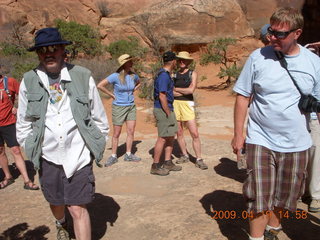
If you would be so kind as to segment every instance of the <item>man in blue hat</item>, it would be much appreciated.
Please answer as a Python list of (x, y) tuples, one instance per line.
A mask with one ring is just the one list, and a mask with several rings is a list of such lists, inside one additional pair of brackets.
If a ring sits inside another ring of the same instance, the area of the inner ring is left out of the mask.
[(100, 98), (90, 71), (85, 68), (64, 62), (65, 54), (65, 46), (72, 43), (62, 39), (57, 28), (45, 28), (36, 32), (35, 45), (27, 50), (37, 52), (40, 63), (38, 67), (24, 74), (19, 91), (19, 107), (17, 117), (17, 139), (24, 148), (26, 154), (34, 164), (35, 168), (39, 170), (39, 176), (43, 193), (56, 220), (57, 234), (57, 240), (69, 239), (69, 235), (66, 229), (65, 207), (66, 205), (73, 219), (76, 239), (91, 239), (91, 226), (86, 204), (92, 201), (95, 189), (94, 177), (92, 169), (92, 163), (94, 158), (98, 164), (102, 158), (109, 130), (108, 121)]

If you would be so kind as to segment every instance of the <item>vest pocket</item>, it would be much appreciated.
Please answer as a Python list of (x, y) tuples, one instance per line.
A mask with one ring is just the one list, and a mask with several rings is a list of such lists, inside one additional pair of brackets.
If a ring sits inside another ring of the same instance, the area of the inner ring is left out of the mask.
[(27, 106), (26, 116), (32, 118), (40, 118), (41, 110), (42, 109), (41, 105), (41, 101), (43, 97), (43, 95), (39, 93), (28, 93), (27, 96), (28, 103)]
[(79, 109), (78, 113), (81, 114), (81, 118), (88, 118), (89, 115), (90, 117), (90, 112), (89, 99), (87, 95), (83, 95), (76, 97), (76, 102), (78, 103), (77, 105), (78, 111)]

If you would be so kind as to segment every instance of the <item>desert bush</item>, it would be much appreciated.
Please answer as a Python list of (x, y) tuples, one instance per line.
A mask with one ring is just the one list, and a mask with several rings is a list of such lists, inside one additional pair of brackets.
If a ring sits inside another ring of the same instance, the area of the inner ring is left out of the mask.
[(56, 19), (55, 22), (56, 27), (58, 28), (62, 36), (66, 40), (74, 42), (72, 45), (69, 45), (65, 48), (71, 52), (71, 57), (72, 59), (76, 58), (79, 53), (83, 53), (91, 57), (99, 55), (102, 53), (102, 46), (100, 42), (100, 37), (98, 31), (94, 29), (88, 25), (83, 25), (73, 21), (68, 22), (60, 19)]
[(123, 54), (127, 53), (128, 54), (135, 57), (143, 57), (146, 52), (147, 52), (147, 48), (142, 47), (139, 42), (139, 41), (136, 37), (132, 36), (130, 36), (126, 39), (123, 39), (112, 43), (107, 46), (106, 49), (112, 56), (114, 58), (116, 58)]
[(107, 17), (110, 13), (110, 8), (109, 10), (108, 5), (106, 1), (100, 0), (102, 1), (97, 1), (97, 3), (96, 4), (100, 13), (100, 16), (103, 17)]
[(237, 40), (232, 38), (220, 38), (215, 40), (210, 44), (208, 46), (208, 52), (202, 55), (200, 60), (200, 64), (202, 65), (206, 65), (211, 62), (215, 64), (221, 64), (220, 70), (217, 76), (222, 79), (226, 79), (225, 81), (226, 87), (230, 87), (232, 82), (234, 82), (238, 77), (242, 69), (238, 67), (236, 61), (233, 61), (231, 65), (227, 56), (228, 45), (233, 45), (235, 44)]

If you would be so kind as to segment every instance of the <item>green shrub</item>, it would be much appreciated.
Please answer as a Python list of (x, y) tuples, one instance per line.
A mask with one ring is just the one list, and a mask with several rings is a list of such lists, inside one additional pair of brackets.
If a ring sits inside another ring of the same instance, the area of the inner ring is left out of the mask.
[(98, 31), (94, 29), (88, 25), (84, 25), (77, 23), (73, 21), (67, 22), (60, 19), (56, 19), (55, 22), (56, 27), (58, 28), (62, 36), (66, 40), (74, 42), (66, 47), (71, 53), (71, 59), (75, 58), (79, 53), (84, 53), (88, 56), (96, 56), (102, 54), (102, 46), (100, 42), (100, 37)]
[(221, 64), (220, 71), (217, 75), (218, 77), (222, 79), (226, 79), (225, 83), (228, 88), (234, 80), (235, 81), (238, 77), (241, 71), (241, 68), (238, 68), (236, 62), (234, 62), (230, 65), (228, 61), (227, 54), (228, 47), (229, 45), (233, 45), (235, 44), (237, 40), (232, 38), (220, 38), (215, 40), (210, 44), (208, 46), (208, 52), (202, 55), (200, 60), (200, 64), (202, 65), (206, 65), (212, 62), (215, 64)]
[(120, 55), (125, 54), (125, 53), (135, 57), (143, 57), (146, 52), (147, 52), (147, 48), (142, 47), (139, 42), (139, 41), (136, 37), (132, 36), (129, 36), (128, 39), (125, 39), (114, 42), (110, 44), (106, 47), (106, 50), (111, 54), (113, 58), (118, 58)]
[(8, 56), (12, 55), (21, 56), (27, 55), (28, 51), (24, 47), (16, 45), (11, 43), (6, 42), (2, 42), (4, 43), (1, 43), (1, 50), (3, 54), (3, 55)]

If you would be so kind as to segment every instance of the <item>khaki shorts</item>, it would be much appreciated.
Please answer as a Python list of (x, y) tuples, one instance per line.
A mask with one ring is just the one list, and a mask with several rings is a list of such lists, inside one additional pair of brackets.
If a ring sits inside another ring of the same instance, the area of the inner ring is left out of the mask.
[(177, 121), (185, 121), (194, 120), (195, 118), (194, 101), (188, 101), (178, 100), (174, 100), (173, 104), (176, 117)]
[(112, 105), (112, 119), (113, 125), (117, 125), (122, 126), (125, 121), (131, 121), (129, 120), (135, 121), (136, 119), (136, 107), (134, 104), (129, 106), (124, 106)]
[(295, 211), (297, 206), (297, 200), (301, 197), (304, 192), (306, 174), (306, 170), (308, 159), (308, 150), (299, 152), (285, 153), (276, 152), (259, 145), (247, 144), (246, 147), (246, 152), (247, 170), (248, 176), (243, 186), (243, 192), (248, 208), (249, 212), (259, 213), (265, 211), (272, 210), (276, 207), (285, 209), (291, 211)]
[(156, 119), (156, 121), (158, 132), (158, 136), (161, 137), (174, 137), (178, 129), (177, 122), (175, 115), (173, 111), (171, 111), (171, 114), (167, 117), (166, 113), (160, 108), (154, 108), (154, 115)]

